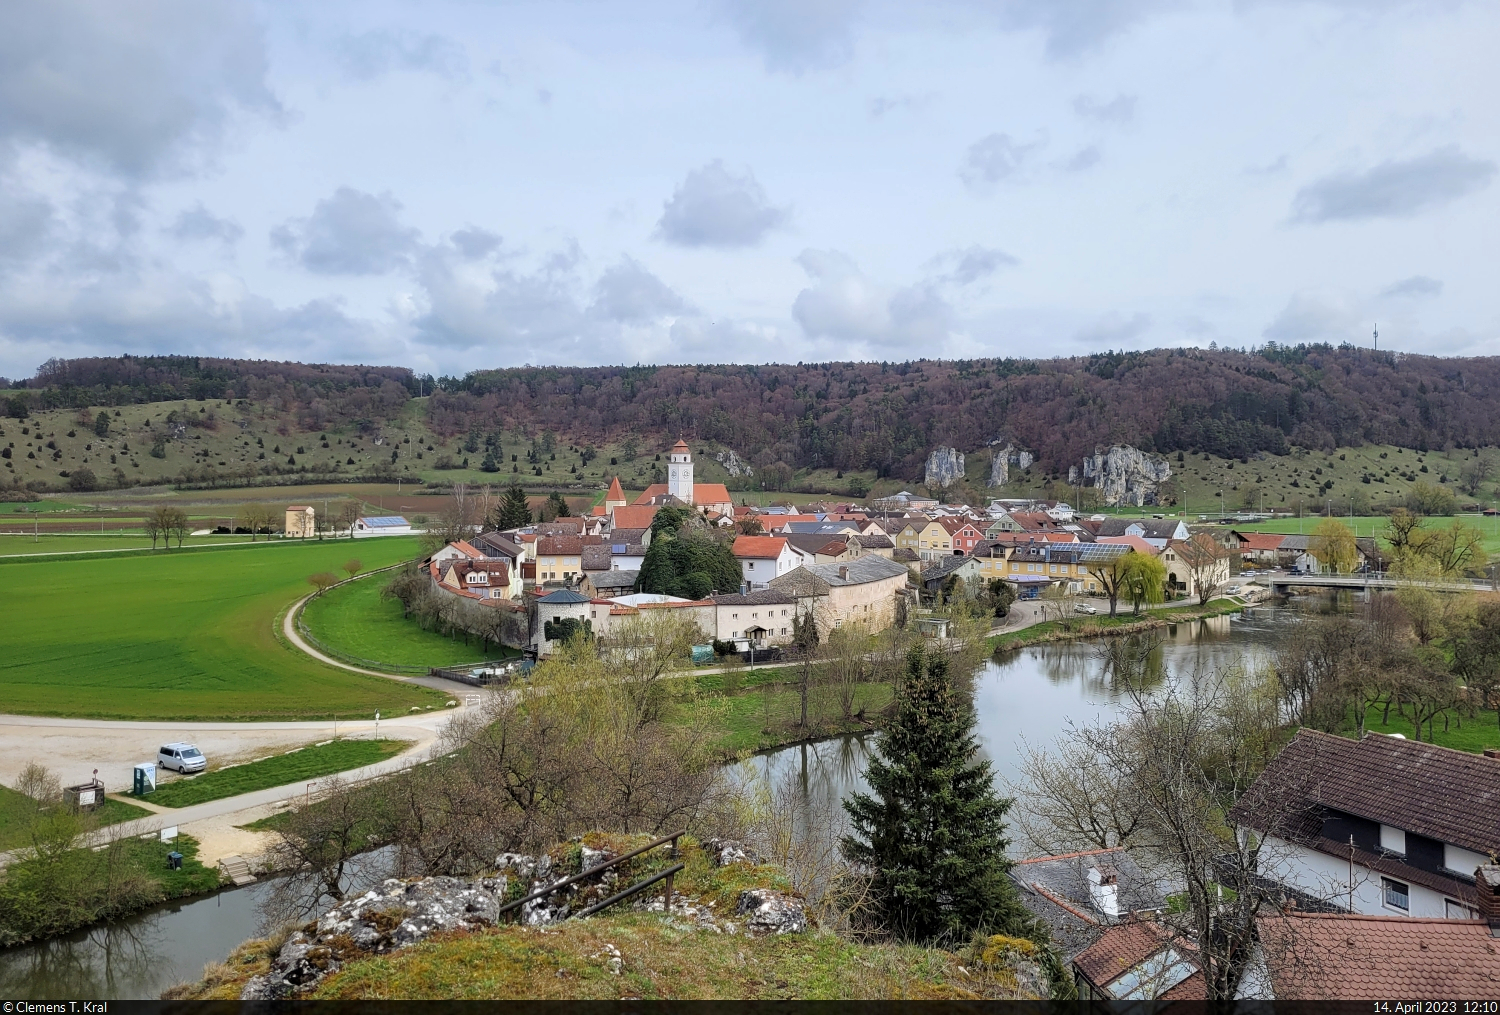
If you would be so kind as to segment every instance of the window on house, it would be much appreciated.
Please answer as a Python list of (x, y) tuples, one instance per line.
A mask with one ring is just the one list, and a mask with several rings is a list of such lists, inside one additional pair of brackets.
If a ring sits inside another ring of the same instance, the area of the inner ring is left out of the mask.
[(1382, 877), (1383, 904), (1388, 908), (1396, 909), (1402, 912), (1409, 912), (1410, 905), (1409, 888), (1407, 884), (1388, 878)]
[(1444, 857), (1443, 866), (1447, 869), (1472, 880), (1476, 868), (1491, 862), (1487, 856), (1449, 844), (1444, 844)]
[(787, 634), (787, 628), (783, 627), (780, 631), (780, 634), (784, 636), (785, 635)]
[(1472, 909), (1452, 899), (1445, 899), (1445, 915), (1446, 919), (1468, 920), (1477, 919), (1477, 913)]
[(1383, 824), (1380, 827), (1380, 845), (1383, 850), (1401, 854), (1406, 854), (1405, 833), (1402, 829)]

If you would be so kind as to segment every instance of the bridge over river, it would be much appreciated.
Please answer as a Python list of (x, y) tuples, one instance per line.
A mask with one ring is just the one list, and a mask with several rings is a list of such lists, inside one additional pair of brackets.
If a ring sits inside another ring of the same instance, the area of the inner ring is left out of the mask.
[(1284, 594), (1298, 587), (1369, 590), (1374, 589), (1386, 590), (1404, 587), (1419, 587), (1446, 592), (1473, 592), (1496, 591), (1495, 584), (1488, 580), (1438, 581), (1415, 580), (1393, 577), (1383, 573), (1371, 574), (1331, 575), (1273, 575), (1260, 579), (1271, 585), (1276, 594)]

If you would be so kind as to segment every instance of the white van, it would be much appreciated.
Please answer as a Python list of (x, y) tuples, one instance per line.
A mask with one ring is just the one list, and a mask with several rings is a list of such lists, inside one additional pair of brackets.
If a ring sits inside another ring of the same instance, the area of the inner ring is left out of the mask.
[(185, 774), (192, 774), (205, 771), (207, 760), (195, 745), (184, 743), (175, 743), (160, 747), (158, 755), (158, 766)]

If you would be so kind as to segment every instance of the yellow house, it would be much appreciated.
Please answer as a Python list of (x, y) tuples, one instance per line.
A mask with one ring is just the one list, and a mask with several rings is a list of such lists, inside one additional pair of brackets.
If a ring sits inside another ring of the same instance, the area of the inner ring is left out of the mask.
[(1096, 593), (1101, 591), (1099, 580), (1089, 573), (1091, 551), (1078, 547), (1060, 546), (1056, 544), (1037, 544), (1003, 548), (993, 545), (989, 551), (993, 556), (981, 558), (982, 574), (987, 580), (994, 576), (1022, 586), (1041, 586), (1066, 582), (1071, 593)]
[(536, 546), (536, 582), (557, 581), (571, 582), (582, 574), (581, 556), (582, 552), (581, 538), (577, 536), (557, 536), (538, 539)]
[(898, 533), (896, 541), (897, 549), (909, 549), (923, 560), (931, 560), (954, 553), (953, 536), (945, 527), (935, 520), (919, 517), (911, 520)]

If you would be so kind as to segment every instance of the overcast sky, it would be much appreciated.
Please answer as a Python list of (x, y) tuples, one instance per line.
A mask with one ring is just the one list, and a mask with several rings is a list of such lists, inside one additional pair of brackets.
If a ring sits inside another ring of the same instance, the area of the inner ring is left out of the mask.
[(15, 0), (0, 6), (0, 375), (28, 376), (49, 356), (162, 352), (401, 364), (441, 373), (508, 365), (1042, 356), (1115, 348), (1369, 340), (1378, 321), (1382, 348), (1472, 355), (1497, 353), (1500, 313), (1495, 252), (1500, 209), (1499, 3), (1455, 0), (943, 0), (685, 0), (679, 3), (206, 3), (201, 0)]

